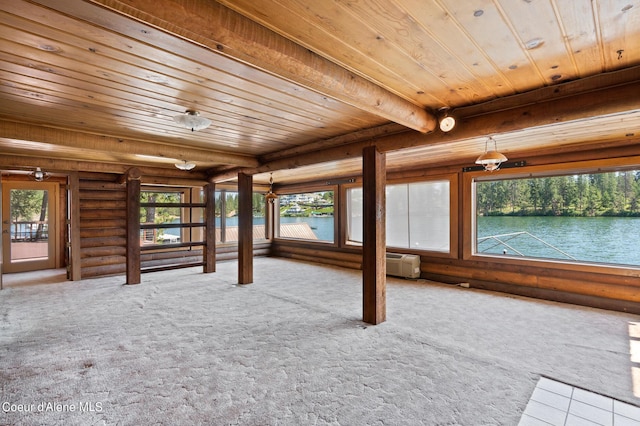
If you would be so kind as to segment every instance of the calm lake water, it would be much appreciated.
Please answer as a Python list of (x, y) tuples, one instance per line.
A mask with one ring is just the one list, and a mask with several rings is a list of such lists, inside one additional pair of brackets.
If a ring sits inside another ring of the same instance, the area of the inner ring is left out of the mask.
[[(506, 254), (518, 256), (518, 252), (526, 256), (566, 260), (574, 259), (580, 261), (640, 266), (640, 218), (598, 217), (593, 218), (573, 217), (487, 217), (478, 217), (478, 238), (515, 233), (527, 232), (513, 237), (499, 237), (501, 243), (494, 239), (489, 239), (478, 243), (478, 252), (502, 254), (507, 250)], [(281, 223), (308, 222), (319, 240), (333, 241), (334, 217), (282, 217)], [(228, 218), (227, 226), (237, 225), (236, 218)], [(264, 224), (264, 218), (254, 218), (254, 224)]]
[[(479, 217), (477, 236), (479, 240), (478, 251), (489, 253), (502, 253), (505, 249), (509, 255), (517, 255), (517, 251), (529, 256), (558, 259), (569, 259), (563, 252), (578, 260), (602, 263), (610, 263), (640, 266), (640, 218), (596, 217), (592, 218), (574, 217)], [(510, 248), (491, 239), (480, 242), (481, 237), (513, 233), (526, 231), (533, 236), (525, 234), (508, 239), (510, 237), (499, 237), (510, 246)], [(533, 237), (538, 238), (557, 249), (552, 248)]]

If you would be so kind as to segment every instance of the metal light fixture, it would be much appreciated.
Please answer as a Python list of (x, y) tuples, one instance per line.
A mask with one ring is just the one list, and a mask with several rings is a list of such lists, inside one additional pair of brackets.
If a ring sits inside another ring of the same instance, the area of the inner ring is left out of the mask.
[(30, 173), (29, 176), (38, 182), (42, 182), (50, 177), (50, 174), (42, 171), (40, 167), (37, 167), (35, 171)]
[(270, 184), (269, 190), (265, 195), (265, 199), (267, 203), (273, 204), (278, 197), (273, 191), (273, 180), (272, 173), (271, 173), (269, 182)]
[(188, 129), (191, 129), (191, 131), (203, 130), (211, 125), (211, 120), (199, 116), (199, 112), (192, 110), (186, 110), (185, 113), (174, 116), (173, 119), (175, 122)]
[(184, 159), (182, 163), (175, 163), (175, 167), (181, 170), (185, 171), (189, 171), (195, 168), (196, 166), (197, 165), (193, 162), (188, 162), (185, 160)]
[[(503, 162), (507, 161), (507, 157), (501, 153), (497, 151), (497, 145), (495, 140), (491, 137), (485, 142), (485, 152), (476, 159), (475, 163), (483, 166), (486, 171), (493, 171), (498, 169)], [(490, 142), (493, 142), (493, 150), (488, 150)]]
[(440, 114), (439, 115), (439, 126), (440, 130), (446, 133), (450, 131), (455, 127), (456, 121), (454, 117), (448, 115), (448, 106), (443, 108), (439, 109)]

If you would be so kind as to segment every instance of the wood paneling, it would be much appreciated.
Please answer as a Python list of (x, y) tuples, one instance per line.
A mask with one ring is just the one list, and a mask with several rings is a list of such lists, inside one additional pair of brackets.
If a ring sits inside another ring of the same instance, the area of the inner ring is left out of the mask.
[(484, 288), (491, 288), (491, 283), (500, 284), (502, 289), (507, 289), (509, 285), (555, 291), (608, 299), (640, 303), (639, 284), (636, 277), (625, 277), (614, 273), (608, 274), (585, 273), (569, 269), (555, 268), (542, 268), (533, 264), (529, 265), (507, 265), (496, 260), (468, 261), (463, 262), (454, 260), (447, 261), (427, 257), (423, 261), (421, 268), (422, 275), (426, 278), (452, 283), (470, 282), (472, 286), (476, 283)]
[[(86, 2), (50, 3), (51, 9), (22, 1), (4, 5), (0, 14), (2, 44), (0, 77), (7, 82), (2, 93), (12, 109), (0, 107), (0, 113), (13, 114), (41, 123), (57, 122), (59, 126), (78, 130), (91, 128), (93, 132), (134, 139), (138, 138), (232, 153), (239, 148), (247, 154), (256, 155), (318, 139), (383, 123), (381, 119), (293, 84), (276, 76), (252, 68), (195, 44)], [(194, 108), (215, 121), (209, 129), (193, 133), (174, 124), (171, 117), (189, 108)], [(153, 10), (173, 13), (176, 7), (169, 3), (161, 7), (154, 3)], [(52, 103), (62, 113), (54, 116), (47, 112)]]
[[(413, 132), (396, 133), (362, 141), (328, 147), (318, 152), (305, 152), (293, 157), (278, 158), (273, 155), (271, 161), (257, 168), (258, 173), (269, 169), (269, 173), (256, 174), (256, 181), (264, 182), (273, 169), (274, 182), (286, 182), (295, 179), (305, 180), (313, 176), (357, 175), (361, 173), (358, 157), (361, 148), (375, 144), (383, 151), (388, 152), (387, 166), (390, 171), (405, 170), (409, 168), (423, 168), (427, 165), (461, 164), (465, 160), (470, 166), (484, 150), (488, 135), (493, 135), (498, 144), (499, 150), (508, 156), (523, 159), (523, 155), (537, 155), (542, 152), (576, 152), (593, 149), (594, 143), (603, 148), (632, 143), (640, 141), (640, 109), (636, 99), (640, 97), (640, 67), (620, 73), (614, 80), (617, 84), (608, 90), (594, 90), (591, 79), (584, 82), (570, 83), (562, 87), (562, 97), (554, 100), (540, 98), (536, 92), (520, 98), (518, 106), (505, 102), (497, 104), (498, 112), (486, 112), (477, 107), (459, 110), (458, 127), (449, 133), (435, 133), (424, 135)], [(576, 88), (578, 84), (590, 90), (585, 93)], [(523, 120), (527, 121), (529, 128), (521, 130)]]
[[(581, 0), (569, 2), (555, 0), (546, 2), (513, 1), (401, 0), (362, 2), (343, 0), (310, 3), (300, 0), (223, 0), (222, 3), (308, 48), (363, 75), (382, 86), (422, 105), (436, 109), (441, 106), (458, 107), (591, 75), (622, 68), (639, 63), (640, 57), (637, 25), (640, 13), (636, 4)], [(616, 52), (621, 49), (625, 50), (620, 58)]]
[[(425, 136), (410, 130), (403, 139), (390, 139), (389, 149), (424, 148), (396, 159), (389, 155), (388, 168), (403, 167), (406, 158), (422, 167), (473, 159), (486, 136), (492, 134), (507, 153), (515, 155), (523, 149), (566, 147), (574, 151), (595, 139), (612, 143), (628, 134), (640, 134), (638, 105), (621, 105), (613, 71), (632, 70), (640, 64), (640, 6), (603, 0), (537, 1), (378, 0), (374, 1), (331, 0), (311, 3), (300, 0), (141, 0), (91, 0), (71, 2), (48, 0), (2, 2), (0, 21), (0, 153), (14, 158), (33, 157), (66, 165), (63, 170), (101, 170), (121, 173), (131, 166), (150, 166), (173, 171), (176, 160), (196, 161), (196, 171), (175, 176), (196, 177), (206, 182), (209, 174), (227, 178), (233, 166), (257, 173), (283, 170), (276, 182), (297, 181), (298, 176), (285, 170), (308, 166), (299, 179), (357, 172), (351, 160), (360, 155), (365, 140), (389, 137), (389, 128), (431, 130), (434, 124), (430, 112), (446, 106), (460, 118), (457, 129), (445, 135), (437, 131)], [(178, 127), (171, 118), (191, 107), (214, 121), (207, 130), (193, 132)], [(495, 102), (510, 98), (522, 108), (548, 102), (499, 121), (496, 114), (476, 120), (464, 110), (478, 106), (485, 114), (515, 108)], [(565, 83), (588, 95), (572, 105), (560, 99), (567, 96)], [(600, 75), (597, 85), (579, 83)], [(525, 97), (538, 89), (543, 97)], [(595, 107), (616, 104), (619, 110)], [(638, 68), (628, 81), (639, 80)], [(547, 110), (544, 120), (534, 111)]]
[[(80, 274), (82, 278), (94, 277), (102, 275), (119, 274), (125, 272), (126, 256), (126, 210), (122, 208), (122, 204), (126, 202), (125, 186), (113, 183), (118, 175), (102, 176), (96, 173), (94, 181), (85, 175), (79, 179), (79, 218), (81, 267)], [(111, 182), (99, 178), (109, 178)]]
[(177, 250), (161, 251), (141, 254), (141, 272), (149, 272), (189, 267), (192, 266), (203, 266), (203, 250), (198, 248), (187, 250)]
[(313, 245), (306, 242), (297, 241), (275, 240), (271, 246), (271, 255), (281, 257), (305, 261), (349, 268), (354, 269), (362, 269), (362, 256), (361, 249), (346, 250), (317, 244)]

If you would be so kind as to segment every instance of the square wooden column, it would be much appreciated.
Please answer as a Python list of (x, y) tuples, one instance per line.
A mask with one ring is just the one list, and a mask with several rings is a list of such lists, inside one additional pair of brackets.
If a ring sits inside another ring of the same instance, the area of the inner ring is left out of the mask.
[(238, 244), (238, 284), (249, 284), (253, 282), (253, 220), (252, 205), (253, 191), (252, 176), (242, 173), (238, 173)]
[(208, 273), (215, 272), (216, 268), (216, 238), (215, 215), (215, 183), (210, 182), (204, 187), (205, 203), (205, 239), (206, 245), (204, 246), (203, 257), (203, 261), (204, 265), (203, 272)]
[[(0, 290), (4, 289), (3, 288), (3, 261), (4, 257), (3, 250), (3, 244), (1, 240), (0, 243)], [(4, 223), (4, 219), (5, 220), (2, 216), (3, 207), (2, 204), (2, 181), (0, 177), (0, 223)], [(0, 228), (0, 232), (3, 230), (4, 226), (3, 226), (1, 227)]]
[(81, 280), (81, 249), (80, 226), (80, 184), (78, 172), (71, 172), (68, 177), (68, 188), (67, 195), (70, 199), (67, 204), (70, 206), (70, 211), (67, 213), (69, 222), (68, 227), (69, 239), (68, 279), (74, 281)]
[(127, 201), (127, 219), (126, 224), (127, 228), (126, 265), (126, 284), (139, 284), (141, 280), (140, 229), (140, 212), (141, 204), (140, 200), (141, 180), (141, 175), (139, 169), (135, 168), (129, 170), (126, 179)]
[(385, 191), (386, 181), (386, 158), (384, 153), (380, 153), (375, 146), (363, 148), (363, 290), (363, 321), (372, 324), (380, 324), (386, 320), (386, 213), (385, 209), (386, 195)]

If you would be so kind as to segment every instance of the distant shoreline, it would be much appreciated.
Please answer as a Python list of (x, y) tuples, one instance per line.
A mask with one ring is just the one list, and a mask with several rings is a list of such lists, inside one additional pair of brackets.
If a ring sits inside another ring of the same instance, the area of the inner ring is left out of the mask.
[(640, 217), (640, 213), (633, 212), (623, 213), (607, 213), (607, 212), (599, 214), (582, 214), (569, 212), (567, 213), (559, 213), (550, 212), (546, 213), (535, 212), (537, 213), (529, 212), (515, 212), (511, 213), (497, 212), (493, 212), (485, 214), (478, 213), (478, 216), (491, 217), (564, 217), (587, 218), (607, 217), (628, 218), (635, 218)]

